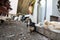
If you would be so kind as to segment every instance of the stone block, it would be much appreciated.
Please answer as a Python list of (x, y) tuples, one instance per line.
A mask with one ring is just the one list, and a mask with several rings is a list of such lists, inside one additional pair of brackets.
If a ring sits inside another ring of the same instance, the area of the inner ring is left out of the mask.
[(50, 38), (52, 39), (56, 39), (56, 33), (55, 32), (51, 32)]

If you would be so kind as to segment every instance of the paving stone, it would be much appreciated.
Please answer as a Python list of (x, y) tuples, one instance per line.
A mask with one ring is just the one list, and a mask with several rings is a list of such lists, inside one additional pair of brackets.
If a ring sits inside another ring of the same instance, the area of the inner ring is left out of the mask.
[(8, 37), (12, 37), (16, 35), (13, 34), (11, 35), (5, 36)]
[(32, 34), (28, 33), (28, 28), (27, 28), (25, 23), (20, 22), (16, 21), (17, 22), (13, 21), (9, 24), (7, 24), (7, 22), (0, 26), (1, 27), (3, 28), (0, 28), (0, 40), (41, 40), (39, 39), (43, 40), (44, 39), (48, 40), (48, 38), (46, 38), (46, 37), (39, 34), (35, 32), (31, 33)]

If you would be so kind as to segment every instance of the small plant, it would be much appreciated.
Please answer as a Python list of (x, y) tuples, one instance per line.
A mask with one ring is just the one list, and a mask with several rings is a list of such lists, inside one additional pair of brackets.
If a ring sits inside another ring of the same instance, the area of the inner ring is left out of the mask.
[(11, 11), (12, 9), (10, 6), (10, 1), (8, 0), (0, 0), (0, 15), (8, 15), (10, 9)]

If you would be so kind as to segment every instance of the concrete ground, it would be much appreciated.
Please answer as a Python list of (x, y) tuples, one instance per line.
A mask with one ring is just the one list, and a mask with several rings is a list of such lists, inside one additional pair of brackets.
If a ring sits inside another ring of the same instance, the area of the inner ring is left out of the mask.
[(12, 21), (10, 22), (6, 22), (2, 24), (0, 24), (0, 40), (47, 40), (49, 39), (35, 32), (31, 33), (33, 34), (28, 33), (28, 31), (25, 23), (20, 22), (16, 21)]

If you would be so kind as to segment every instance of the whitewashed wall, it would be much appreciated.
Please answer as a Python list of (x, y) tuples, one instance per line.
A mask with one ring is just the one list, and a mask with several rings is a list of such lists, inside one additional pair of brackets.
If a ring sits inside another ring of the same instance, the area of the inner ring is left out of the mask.
[(17, 10), (18, 0), (10, 0), (11, 3), (10, 3), (12, 10), (8, 13), (12, 14), (16, 14), (17, 12)]
[(38, 1), (40, 0), (36, 0), (34, 7), (33, 18), (33, 20), (32, 18), (33, 22), (38, 23), (36, 22), (40, 23), (38, 22), (43, 22), (44, 21), (45, 9), (45, 0), (41, 0), (41, 3), (40, 1), (41, 4), (38, 4)]
[(50, 15), (52, 15), (52, 0), (46, 0), (47, 2), (47, 6), (46, 10), (47, 8), (46, 13), (46, 20), (50, 21)]
[(55, 16), (60, 17), (60, 14), (57, 8), (58, 0), (52, 0), (53, 4), (52, 5), (52, 15)]
[(46, 20), (50, 21), (50, 16), (53, 16), (60, 17), (60, 14), (57, 8), (57, 4), (58, 0), (47, 0), (47, 9), (46, 13), (47, 11), (46, 16)]
[(37, 12), (38, 0), (36, 0), (34, 7), (33, 17), (32, 20), (33, 22), (37, 23)]
[(40, 16), (39, 14), (40, 20), (40, 21), (43, 25), (45, 13), (45, 9), (46, 5), (45, 4), (45, 0), (41, 0), (40, 3), (41, 3), (39, 11)]
[[(40, 22), (38, 21), (43, 22), (44, 21), (44, 17), (46, 13), (46, 20), (50, 21), (50, 17), (51, 15), (54, 16), (60, 17), (60, 14), (57, 8), (57, 4), (58, 0), (41, 0), (42, 2), (41, 3), (41, 7), (40, 5), (39, 9), (38, 8), (37, 9), (38, 5), (36, 2), (35, 7), (33, 16), (33, 20), (36, 24), (38, 22), (36, 21)], [(39, 10), (40, 11), (38, 11), (36, 10)], [(39, 0), (35, 0), (37, 1)], [(45, 3), (44, 4), (44, 2), (45, 2)], [(45, 4), (46, 3), (48, 4)], [(37, 20), (37, 19), (38, 19), (38, 20)]]

